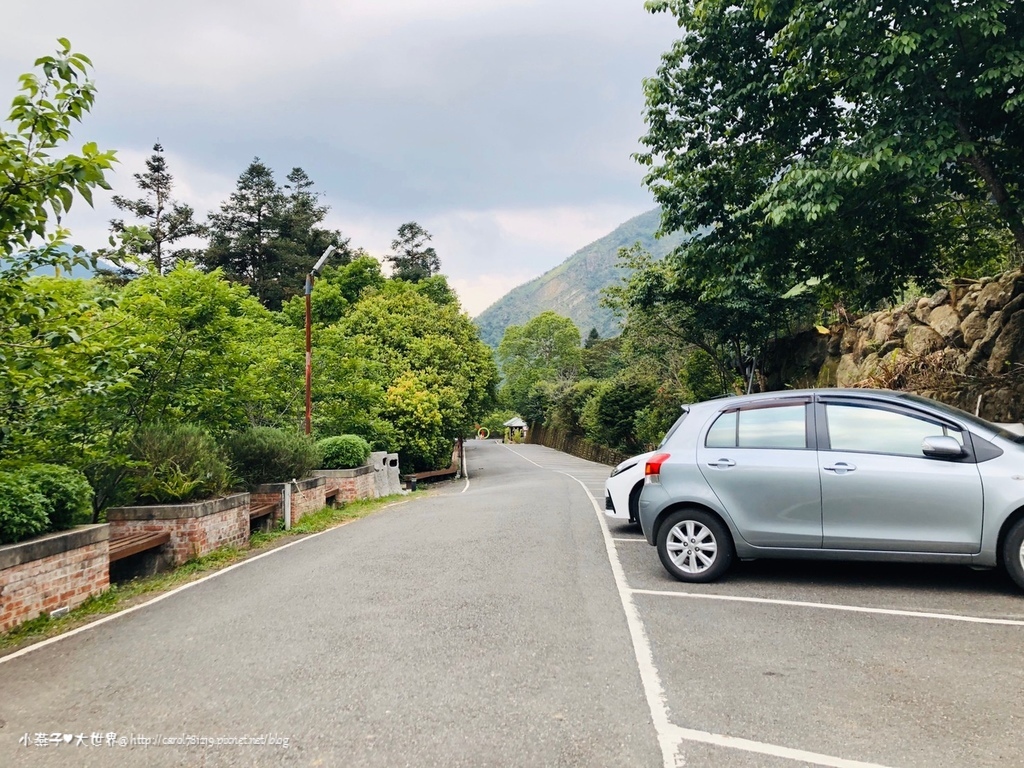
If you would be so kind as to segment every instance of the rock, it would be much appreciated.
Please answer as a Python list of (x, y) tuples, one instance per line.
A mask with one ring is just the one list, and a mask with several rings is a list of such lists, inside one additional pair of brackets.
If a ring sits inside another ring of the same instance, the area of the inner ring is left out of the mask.
[(988, 370), (995, 374), (1009, 372), (1010, 366), (1024, 362), (1024, 311), (1018, 311), (1012, 315), (997, 337), (989, 357)]
[(969, 347), (979, 340), (984, 338), (988, 324), (983, 314), (979, 311), (975, 310), (970, 313), (963, 321), (960, 326), (961, 333), (963, 334), (964, 343)]
[(913, 313), (913, 317), (922, 323), (926, 323), (931, 312), (930, 302), (927, 298), (923, 298), (918, 301), (917, 306)]
[(892, 338), (881, 346), (878, 350), (877, 354), (879, 358), (884, 358), (896, 351), (902, 349), (903, 343), (901, 339), (896, 338)]
[(980, 292), (978, 298), (978, 310), (987, 315), (1003, 307), (1008, 301), (1010, 297), (1010, 288), (997, 280), (986, 285)]
[(840, 359), (835, 375), (835, 383), (837, 387), (849, 387), (859, 382), (862, 378), (859, 367), (856, 362), (853, 354), (845, 354)]
[(884, 344), (891, 338), (893, 331), (893, 327), (892, 323), (885, 319), (880, 319), (874, 327), (872, 337), (875, 342), (879, 344)]
[(957, 310), (953, 307), (947, 304), (943, 304), (933, 309), (928, 318), (928, 323), (932, 329), (945, 338), (950, 338), (960, 329), (960, 319)]
[(904, 342), (904, 346), (911, 355), (920, 356), (936, 351), (944, 346), (944, 339), (931, 328), (925, 325), (915, 325), (907, 330)]
[(912, 324), (912, 319), (909, 314), (902, 314), (896, 319), (895, 330), (896, 334), (900, 336), (904, 336)]
[(933, 309), (948, 302), (950, 297), (949, 291), (946, 289), (941, 289), (933, 295), (926, 305), (932, 309)]
[(961, 316), (964, 317), (968, 316), (976, 310), (978, 305), (979, 291), (977, 288), (971, 288), (961, 300), (958, 304), (958, 309)]

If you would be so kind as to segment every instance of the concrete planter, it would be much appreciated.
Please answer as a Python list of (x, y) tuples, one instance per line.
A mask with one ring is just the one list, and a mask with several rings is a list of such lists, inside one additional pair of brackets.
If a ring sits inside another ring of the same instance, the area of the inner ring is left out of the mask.
[(338, 489), (338, 501), (347, 502), (363, 499), (377, 498), (373, 466), (369, 464), (350, 469), (327, 469), (313, 470), (312, 476), (324, 478), (325, 482), (325, 494)]
[(178, 565), (194, 557), (198, 557), (224, 546), (244, 546), (248, 543), (250, 494), (241, 493), (219, 498), (184, 504), (138, 506), (110, 508), (106, 512), (112, 538), (140, 532), (167, 532), (171, 535), (168, 547), (171, 564)]
[(304, 515), (321, 510), (325, 505), (325, 496), (326, 480), (322, 477), (311, 477), (286, 483), (261, 484), (252, 490), (252, 504), (271, 502), (280, 503), (282, 510), (284, 506), (284, 490), (287, 485), (291, 485), (291, 494), (290, 525), (297, 523)]
[(91, 596), (101, 593), (109, 587), (109, 525), (83, 525), (67, 531), (48, 534), (18, 543), (0, 546), (0, 631), (4, 631), (40, 615), (58, 610), (75, 608)]

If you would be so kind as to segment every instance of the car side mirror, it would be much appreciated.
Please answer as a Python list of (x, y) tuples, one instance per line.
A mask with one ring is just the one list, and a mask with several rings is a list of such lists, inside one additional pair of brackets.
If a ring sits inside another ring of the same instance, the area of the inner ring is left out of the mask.
[(925, 456), (936, 458), (959, 458), (965, 455), (965, 451), (958, 441), (954, 438), (949, 436), (933, 436), (924, 438), (922, 446), (922, 451)]

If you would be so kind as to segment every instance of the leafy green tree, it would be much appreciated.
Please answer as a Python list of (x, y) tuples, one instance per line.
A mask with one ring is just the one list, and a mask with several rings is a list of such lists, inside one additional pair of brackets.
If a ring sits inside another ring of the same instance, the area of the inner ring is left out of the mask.
[[(134, 200), (118, 195), (112, 197), (113, 204), (120, 210), (129, 212), (144, 222), (149, 238), (138, 243), (135, 255), (149, 261), (156, 272), (162, 274), (171, 268), (180, 259), (195, 259), (199, 253), (196, 249), (171, 249), (175, 243), (185, 238), (205, 236), (206, 228), (194, 220), (194, 210), (188, 205), (175, 201), (172, 196), (173, 177), (168, 169), (163, 147), (157, 142), (153, 147), (153, 153), (146, 161), (146, 172), (134, 174), (135, 182), (145, 196)], [(110, 227), (115, 234), (124, 234), (128, 228), (122, 219), (113, 219)]]
[[(704, 231), (679, 248), (674, 258), (678, 272), (702, 294), (727, 296), (757, 285), (757, 293), (785, 295), (787, 288), (814, 280), (851, 305), (867, 306), (898, 291), (909, 280), (927, 283), (944, 263), (942, 245), (954, 238), (951, 228), (979, 222), (949, 215), (948, 206), (992, 195), (1006, 213), (1004, 225), (1014, 232), (1020, 207), (1013, 197), (1021, 179), (1019, 126), (1020, 16), (1003, 0), (974, 3), (971, 8), (949, 3), (846, 3), (752, 0), (738, 3), (669, 1), (647, 3), (648, 9), (675, 14), (683, 31), (681, 38), (664, 57), (657, 76), (646, 81), (648, 134), (642, 139), (649, 151), (637, 157), (651, 168), (646, 181), (663, 207), (663, 230)], [(985, 180), (988, 166), (998, 170), (995, 179)], [(968, 137), (956, 126), (967, 119)]]
[[(367, 438), (379, 448), (405, 446), (405, 462), (422, 470), (448, 464), (448, 456), (437, 446), (449, 445), (457, 437), (470, 434), (475, 423), (494, 406), (497, 373), (491, 350), (479, 340), (477, 328), (454, 301), (436, 299), (438, 284), (432, 284), (433, 278), (420, 284), (390, 279), (381, 289), (368, 291), (339, 322), (316, 333), (314, 364), (319, 359), (326, 375), (314, 375), (314, 416), (319, 434), (357, 433)], [(417, 429), (422, 433), (412, 436), (413, 413), (430, 413)], [(330, 429), (322, 419), (330, 419)]]
[(503, 377), (502, 399), (516, 410), (526, 410), (528, 396), (532, 387), (540, 381), (574, 380), (581, 368), (582, 354), (580, 334), (572, 320), (549, 310), (538, 315), (522, 326), (511, 326), (507, 328), (496, 353)]
[[(326, 326), (338, 322), (359, 300), (365, 291), (382, 288), (385, 281), (378, 261), (364, 252), (357, 252), (356, 257), (346, 264), (335, 266), (329, 263), (315, 283), (315, 288), (311, 295), (311, 319), (313, 324)], [(283, 313), (291, 323), (304, 328), (305, 316), (305, 296), (294, 296), (286, 302), (282, 309)]]
[(7, 262), (4, 273), (7, 280), (23, 276), (39, 266), (69, 267), (74, 263), (87, 264), (80, 249), (66, 250), (70, 231), (58, 225), (51, 230), (50, 212), (59, 217), (71, 208), (76, 193), (91, 205), (93, 188), (110, 189), (104, 175), (114, 161), (114, 151), (101, 152), (93, 142), (83, 145), (81, 154), (67, 153), (62, 146), (71, 139), (73, 124), (81, 121), (94, 104), (96, 90), (94, 84), (86, 78), (91, 62), (86, 56), (72, 51), (70, 43), (62, 37), (57, 55), (40, 57), (35, 65), (43, 74), (29, 73), (20, 76), (20, 93), (14, 98), (8, 118), (14, 131), (0, 130), (0, 255)]
[(656, 388), (652, 381), (628, 375), (604, 381), (597, 387), (583, 408), (581, 420), (586, 430), (587, 437), (602, 444), (628, 452), (637, 452), (643, 445), (637, 434), (636, 423), (638, 414), (651, 404)]
[(93, 142), (84, 144), (80, 154), (67, 151), (73, 128), (93, 108), (96, 90), (87, 76), (91, 63), (85, 55), (73, 52), (70, 43), (61, 37), (57, 54), (36, 60), (37, 71), (20, 76), (20, 93), (14, 97), (8, 119), (11, 127), (0, 130), (0, 455), (11, 451), (14, 443), (24, 438), (27, 426), (64, 396), (91, 382), (85, 372), (71, 363), (52, 364), (61, 360), (60, 348), (81, 347), (91, 313), (97, 309), (90, 296), (80, 296), (87, 308), (63, 301), (51, 284), (30, 275), (45, 266), (59, 273), (76, 265), (91, 266), (94, 262), (80, 247), (70, 244), (70, 232), (58, 223), (78, 195), (91, 205), (94, 188), (110, 189), (104, 177), (114, 161), (113, 151), (100, 151)]
[(969, 2), (914, 0), (832, 3), (821, 0), (756, 0), (753, 11), (774, 34), (773, 43), (786, 64), (782, 85), (789, 93), (806, 93), (826, 87), (840, 100), (834, 107), (838, 129), (819, 150), (795, 161), (765, 196), (766, 207), (776, 221), (795, 216), (813, 219), (815, 213), (835, 205), (842, 180), (872, 172), (906, 178), (914, 185), (939, 188), (947, 194), (994, 202), (1020, 250), (1024, 253), (1024, 92), (1024, 15), (1013, 0), (976, 0)]
[(440, 261), (433, 246), (426, 245), (433, 237), (421, 226), (415, 222), (407, 222), (398, 228), (397, 236), (391, 243), (394, 253), (385, 258), (392, 266), (392, 278), (415, 283), (435, 275), (440, 270)]

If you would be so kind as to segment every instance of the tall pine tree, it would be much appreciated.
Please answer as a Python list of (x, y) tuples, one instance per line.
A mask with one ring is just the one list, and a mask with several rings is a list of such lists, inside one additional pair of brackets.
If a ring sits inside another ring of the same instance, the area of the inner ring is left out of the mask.
[[(129, 212), (142, 221), (152, 240), (143, 242), (130, 240), (128, 248), (138, 256), (150, 261), (155, 271), (162, 274), (172, 268), (178, 260), (197, 257), (200, 251), (186, 248), (172, 249), (173, 244), (186, 238), (206, 236), (206, 227), (194, 220), (194, 210), (188, 205), (175, 201), (172, 196), (173, 177), (168, 170), (163, 148), (159, 142), (153, 145), (153, 154), (146, 161), (146, 172), (134, 174), (134, 179), (144, 196), (134, 200), (118, 195), (112, 196), (112, 202), (118, 209)], [(123, 219), (115, 219), (110, 222), (112, 233), (123, 234), (128, 226)]]
[(256, 157), (238, 179), (236, 189), (218, 212), (209, 216), (210, 246), (203, 258), (206, 268), (220, 267), (230, 279), (246, 284), (266, 307), (277, 311), (285, 300), (302, 291), (306, 274), (326, 247), (333, 244), (343, 251), (340, 261), (347, 261), (347, 243), (338, 232), (319, 227), (329, 209), (319, 203), (319, 194), (312, 190), (313, 183), (301, 168), (292, 169), (284, 189), (275, 181), (272, 170)]

